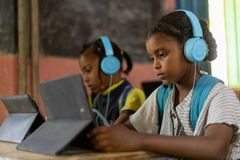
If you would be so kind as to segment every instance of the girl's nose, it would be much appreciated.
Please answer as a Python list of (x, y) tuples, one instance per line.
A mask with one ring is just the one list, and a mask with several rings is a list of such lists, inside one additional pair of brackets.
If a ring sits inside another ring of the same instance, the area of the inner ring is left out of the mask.
[(154, 60), (153, 63), (153, 68), (156, 69), (160, 69), (161, 68), (161, 64), (156, 60)]
[(83, 79), (86, 83), (89, 82), (90, 78), (89, 80), (89, 76), (85, 75), (83, 75)]

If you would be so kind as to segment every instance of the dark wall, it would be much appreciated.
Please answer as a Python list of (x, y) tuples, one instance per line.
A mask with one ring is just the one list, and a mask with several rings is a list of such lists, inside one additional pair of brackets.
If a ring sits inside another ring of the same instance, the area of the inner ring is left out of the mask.
[[(40, 30), (40, 50), (42, 54), (73, 57), (77, 57), (84, 43), (91, 41), (100, 35), (107, 35), (120, 46), (120, 47), (128, 52), (135, 62), (144, 62), (149, 60), (145, 50), (145, 35), (148, 27), (158, 18), (164, 14), (164, 9), (165, 0), (145, 0), (147, 1), (139, 0), (39, 0), (39, 4), (40, 20), (39, 24)], [(12, 53), (17, 52), (17, 0), (0, 0), (0, 53)]]
[(16, 0), (0, 0), (0, 52), (3, 53), (15, 53), (17, 48), (17, 27), (16, 4)]
[(146, 31), (149, 26), (157, 16), (161, 17), (161, 11), (163, 0), (149, 0), (145, 1), (139, 0), (40, 0), (40, 22), (41, 50), (43, 54), (54, 55), (70, 56), (77, 57), (83, 44), (94, 39), (100, 35), (107, 35), (123, 49), (127, 51), (134, 60), (139, 62), (146, 61), (147, 57), (144, 44)]

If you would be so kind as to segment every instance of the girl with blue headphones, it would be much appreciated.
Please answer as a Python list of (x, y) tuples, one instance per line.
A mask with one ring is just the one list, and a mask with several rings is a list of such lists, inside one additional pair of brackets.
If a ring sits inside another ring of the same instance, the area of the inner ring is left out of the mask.
[(156, 152), (162, 155), (166, 155), (190, 159), (240, 159), (240, 103), (234, 92), (223, 84), (222, 81), (212, 76), (202, 74), (198, 66), (198, 61), (210, 61), (216, 58), (216, 43), (205, 22), (199, 20), (192, 12), (185, 10), (178, 10), (161, 18), (148, 32), (146, 40), (146, 48), (148, 53), (152, 60), (153, 65), (153, 69), (163, 84), (153, 92), (139, 109), (131, 116), (126, 124), (112, 127), (106, 127), (102, 126), (94, 129), (87, 136), (92, 139), (95, 149), (103, 151), (131, 151), (142, 150)]
[[(90, 97), (90, 103), (92, 107), (93, 112), (96, 113), (96, 125), (107, 125), (123, 123), (128, 120), (129, 116), (137, 110), (145, 100), (145, 96), (143, 91), (137, 88), (133, 88), (131, 84), (124, 78), (122, 76), (123, 73), (127, 74), (131, 71), (132, 67), (132, 62), (129, 56), (126, 52), (122, 50), (113, 42), (106, 36), (100, 36), (98, 39), (83, 46), (83, 48), (80, 54), (79, 62), (82, 72), (83, 78), (86, 84), (92, 92), (92, 94)], [(122, 65), (123, 61), (123, 57), (128, 65), (124, 71)]]

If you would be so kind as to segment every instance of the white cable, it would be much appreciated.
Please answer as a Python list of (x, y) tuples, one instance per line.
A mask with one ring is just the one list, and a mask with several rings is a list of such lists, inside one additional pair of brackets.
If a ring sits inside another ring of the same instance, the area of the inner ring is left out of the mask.
[[(110, 89), (112, 85), (112, 75), (110, 75), (109, 88), (108, 86), (109, 91), (107, 95), (106, 109), (105, 112), (104, 116), (96, 109), (93, 108), (92, 110), (95, 114), (96, 112), (97, 117), (96, 115), (96, 125), (99, 126), (98, 121), (98, 117), (100, 118), (105, 126), (110, 126), (110, 123), (107, 121), (108, 109), (109, 111), (110, 97), (111, 90)], [(98, 98), (97, 96), (96, 98)]]
[(194, 76), (193, 83), (192, 90), (194, 90), (196, 78), (196, 75), (197, 63), (194, 63)]
[(108, 112), (110, 101), (110, 97), (112, 82), (112, 75), (110, 75), (109, 87), (109, 91), (107, 96), (107, 100), (105, 114), (104, 115), (106, 120), (107, 118)]
[[(192, 90), (191, 88), (192, 92), (190, 106), (192, 105), (192, 101), (193, 93), (195, 86), (196, 79), (196, 75), (197, 63), (194, 63), (194, 75), (193, 79)], [(176, 133), (178, 137), (180, 135), (183, 129), (183, 125), (181, 123), (181, 128), (180, 128), (178, 133)]]
[[(102, 121), (105, 126), (110, 126), (110, 125), (106, 118), (96, 109), (92, 108), (92, 110), (96, 115), (97, 113), (97, 117), (99, 117)], [(98, 123), (97, 121), (97, 125), (98, 127)]]

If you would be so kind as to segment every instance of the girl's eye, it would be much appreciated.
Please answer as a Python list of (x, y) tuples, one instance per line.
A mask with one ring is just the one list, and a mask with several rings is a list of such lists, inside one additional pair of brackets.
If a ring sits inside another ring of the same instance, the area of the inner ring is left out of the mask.
[(149, 59), (152, 61), (154, 61), (154, 57), (150, 56)]
[(161, 51), (159, 51), (158, 55), (161, 59), (162, 58), (166, 57), (167, 54), (165, 52)]
[(85, 67), (84, 70), (86, 73), (90, 73), (91, 72), (91, 68), (89, 67)]

